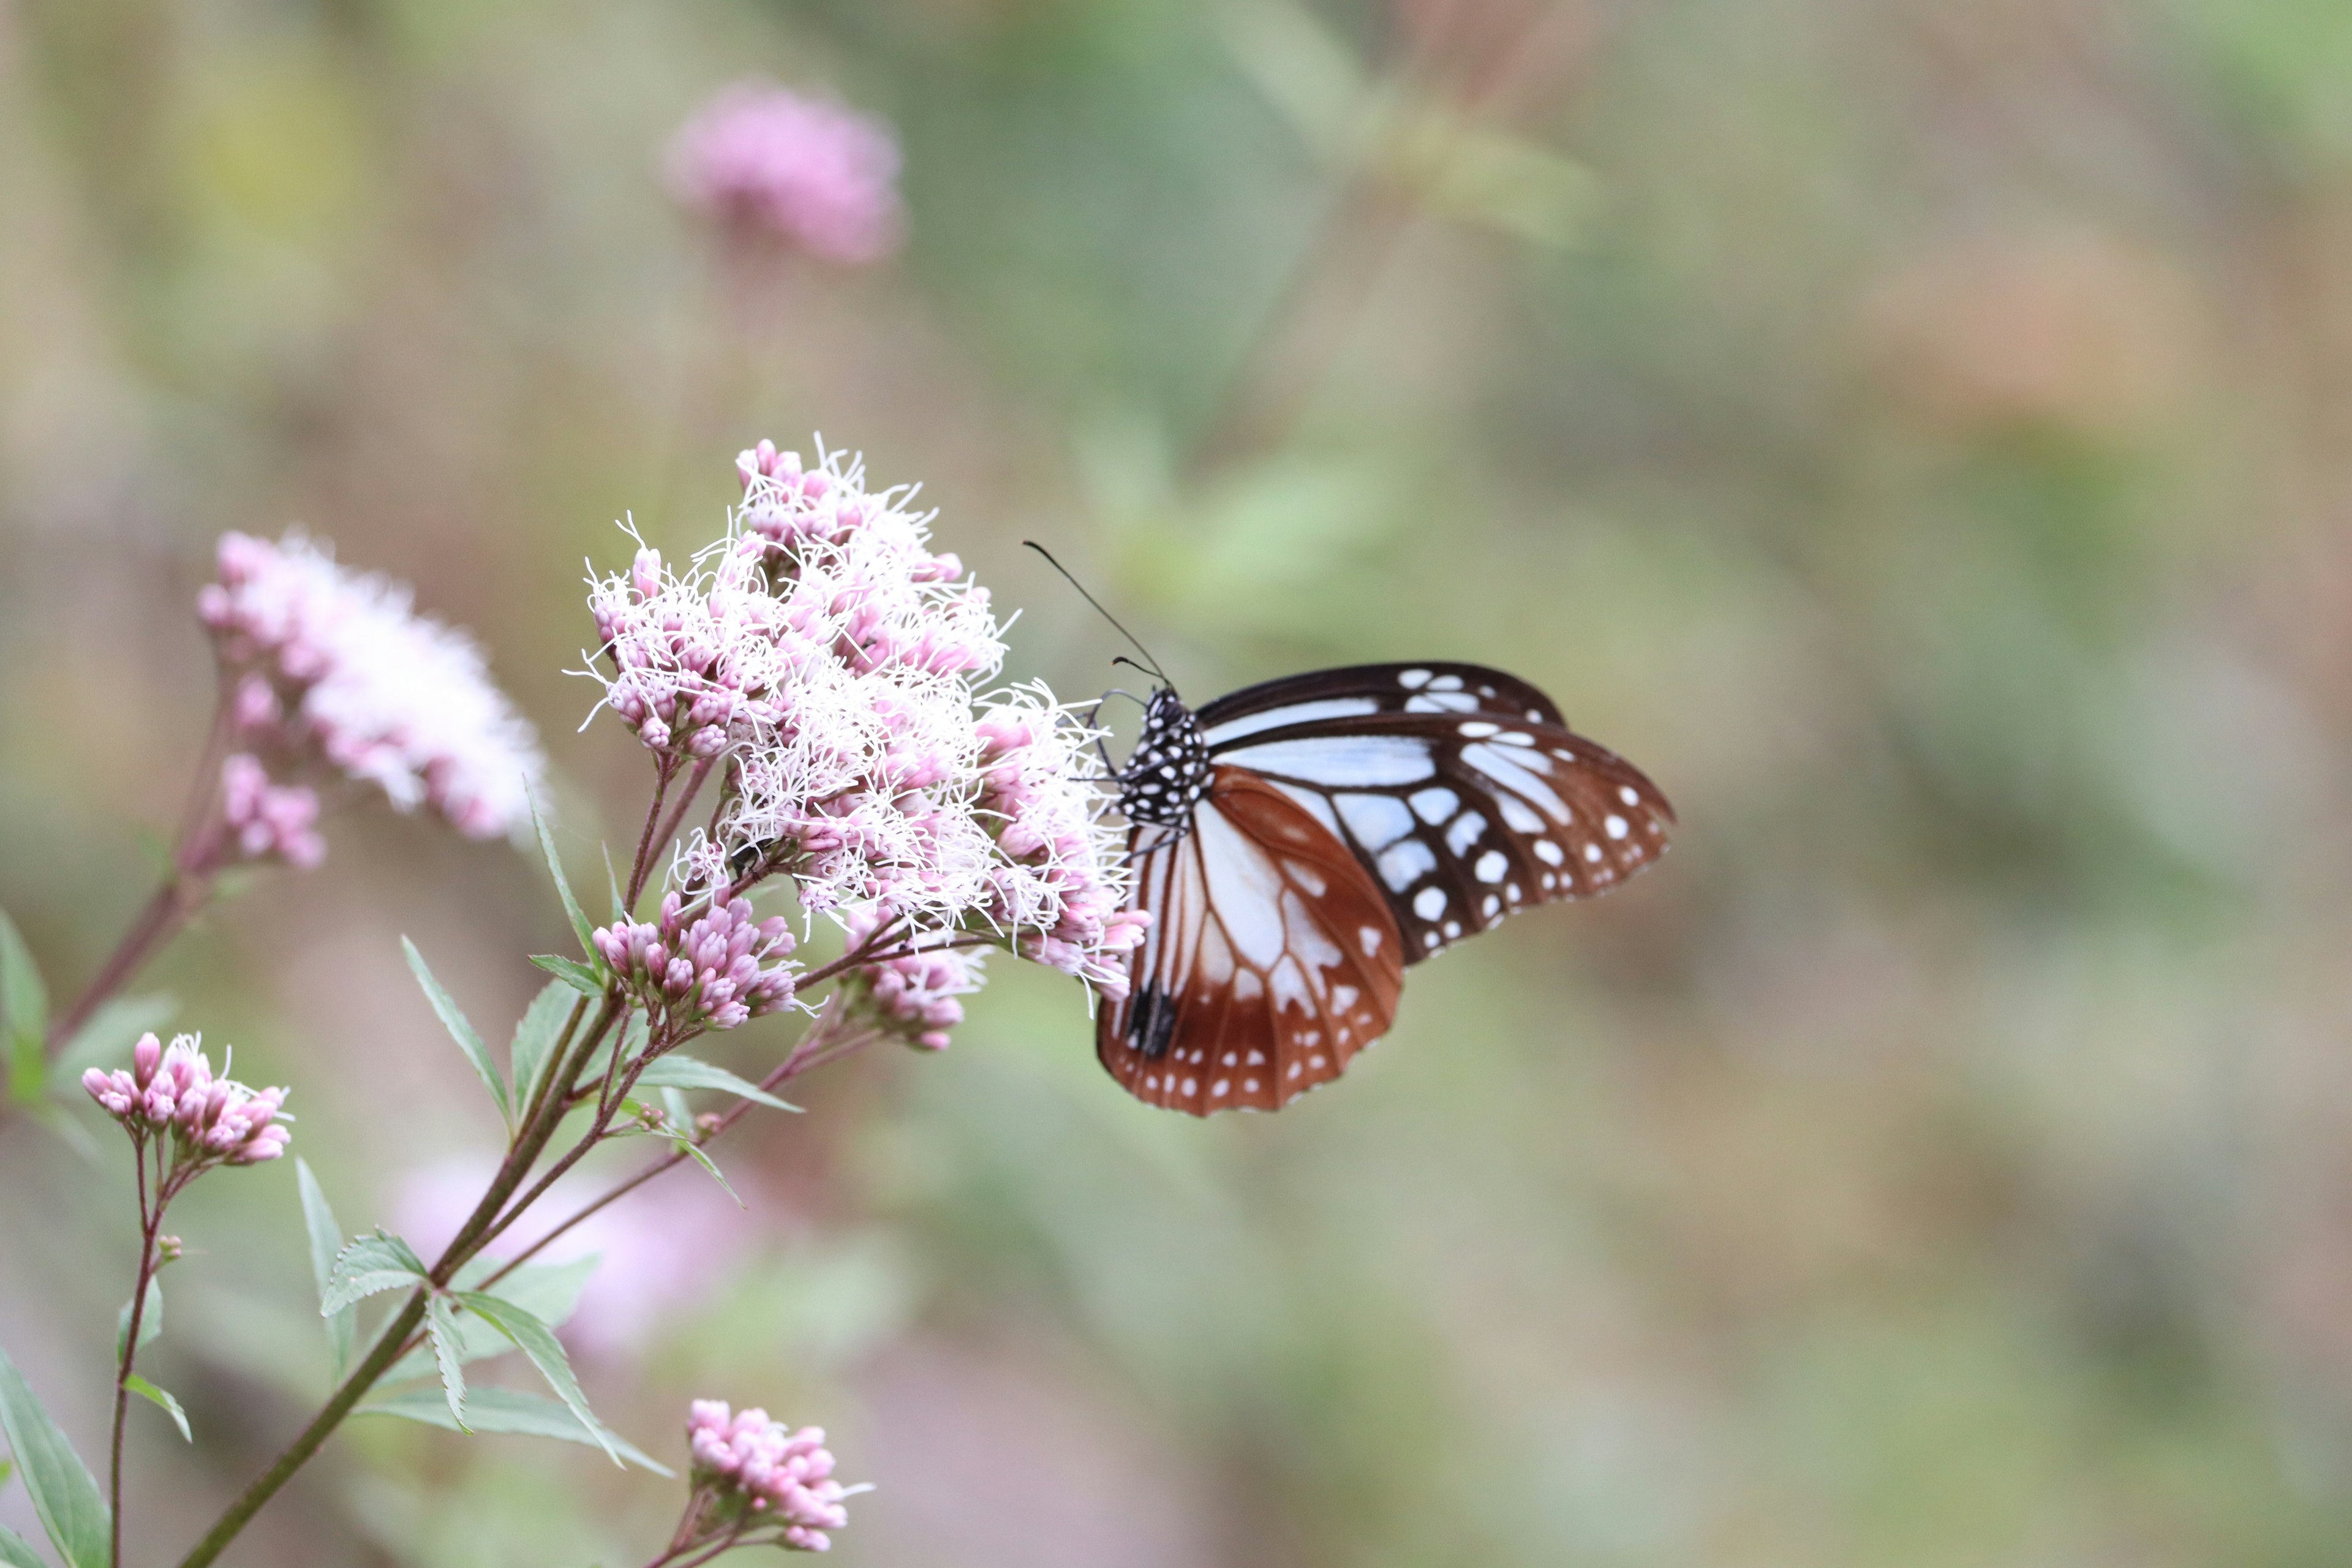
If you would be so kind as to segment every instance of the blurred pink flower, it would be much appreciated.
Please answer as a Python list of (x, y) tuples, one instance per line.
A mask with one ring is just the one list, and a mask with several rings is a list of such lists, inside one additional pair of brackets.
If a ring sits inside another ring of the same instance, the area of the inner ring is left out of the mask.
[(667, 160), (669, 186), (680, 203), (707, 216), (770, 232), (826, 260), (850, 265), (876, 261), (897, 248), (906, 220), (896, 184), (902, 157), (888, 124), (826, 99), (804, 96), (768, 82), (751, 80), (721, 89), (677, 132)]
[[(560, 1329), (563, 1338), (581, 1352), (614, 1360), (639, 1352), (671, 1315), (701, 1304), (761, 1234), (751, 1215), (698, 1172), (682, 1168), (630, 1193), (554, 1239), (533, 1261), (561, 1262), (601, 1255), (572, 1318)], [(393, 1227), (429, 1259), (439, 1255), (467, 1216), (495, 1174), (496, 1163), (461, 1154), (417, 1167), (404, 1179), (392, 1205)], [(595, 1194), (595, 1187), (566, 1182), (530, 1212), (492, 1250), (511, 1258)]]
[(691, 1405), (688, 1431), (695, 1487), (709, 1489), (712, 1500), (697, 1531), (702, 1540), (712, 1540), (771, 1525), (782, 1526), (780, 1545), (814, 1552), (829, 1550), (828, 1531), (844, 1529), (849, 1521), (843, 1501), (852, 1492), (833, 1478), (835, 1460), (824, 1446), (824, 1430), (812, 1426), (792, 1431), (756, 1406), (734, 1415), (723, 1401), (697, 1400)]
[[(238, 677), (231, 697), (231, 719), (249, 750), (272, 745), (319, 759), (356, 780), (375, 785), (403, 812), (425, 804), (467, 836), (485, 837), (515, 832), (527, 821), (529, 795), (545, 769), (533, 731), (491, 680), (480, 652), (465, 634), (414, 613), (406, 586), (338, 566), (329, 552), (295, 533), (275, 543), (232, 531), (219, 541), (217, 582), (201, 591), (197, 605), (225, 668)], [(247, 814), (263, 806), (247, 778)]]
[(312, 868), (323, 861), (326, 847), (316, 828), (320, 805), (316, 793), (307, 787), (273, 785), (258, 759), (240, 752), (226, 758), (222, 769), (223, 810), (225, 821), (243, 855), (248, 859), (278, 858), (300, 868)]

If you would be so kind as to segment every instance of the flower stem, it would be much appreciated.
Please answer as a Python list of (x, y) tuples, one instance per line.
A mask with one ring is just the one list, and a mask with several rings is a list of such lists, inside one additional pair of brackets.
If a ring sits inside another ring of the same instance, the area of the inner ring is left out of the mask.
[(123, 1444), (131, 1379), (138, 1349), (147, 1292), (154, 1273), (157, 1237), (166, 1201), (159, 1147), (156, 1190), (151, 1205), (147, 1170), (148, 1151), (142, 1139), (134, 1153), (141, 1218), (142, 1247), (126, 1331), (119, 1356), (111, 1429), (109, 1492), (110, 1523), (110, 1568), (120, 1568), (121, 1558), (122, 1479)]

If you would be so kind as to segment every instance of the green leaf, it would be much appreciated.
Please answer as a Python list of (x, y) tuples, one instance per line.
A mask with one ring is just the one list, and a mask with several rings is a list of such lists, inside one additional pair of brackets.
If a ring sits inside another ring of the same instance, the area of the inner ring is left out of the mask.
[(573, 990), (592, 998), (603, 996), (604, 983), (595, 970), (575, 961), (553, 954), (535, 954), (530, 959), (533, 964), (556, 976)]
[(178, 1009), (175, 998), (163, 993), (113, 998), (103, 1003), (65, 1046), (56, 1061), (55, 1073), (61, 1081), (77, 1081), (82, 1072), (89, 1067), (112, 1068), (127, 1063), (131, 1047), (142, 1035), (166, 1026)]
[[(551, 1325), (560, 1325), (573, 1314), (583, 1288), (600, 1260), (594, 1253), (574, 1261), (548, 1265), (523, 1264), (488, 1289)], [(469, 1314), (457, 1318), (458, 1347), (462, 1360), (470, 1362), (513, 1350), (512, 1341), (484, 1321)], [(429, 1348), (420, 1348), (396, 1363), (385, 1375), (386, 1383), (435, 1374), (436, 1364)], [(473, 1289), (500, 1265), (497, 1259), (478, 1257), (461, 1268), (452, 1284), (458, 1289)]]
[(20, 1536), (4, 1527), (0, 1527), (0, 1563), (5, 1563), (10, 1568), (49, 1568), (47, 1563)]
[(548, 1326), (531, 1313), (495, 1296), (480, 1292), (460, 1292), (455, 1298), (514, 1341), (542, 1375), (560, 1399), (618, 1466), (622, 1463), (613, 1437), (593, 1416), (570, 1367), (564, 1349)]
[(536, 996), (516, 1027), (509, 1050), (514, 1101), (519, 1110), (530, 1104), (539, 1089), (541, 1078), (553, 1068), (553, 1048), (576, 1006), (572, 987), (563, 981), (551, 981)]
[(600, 845), (607, 875), (609, 897), (614, 922), (625, 920), (634, 921), (634, 913), (624, 902), (622, 890), (611, 856), (609, 845)]
[(748, 1207), (735, 1192), (717, 1165), (704, 1151), (688, 1138), (681, 1136), (673, 1139), (674, 1146), (695, 1161), (740, 1207)]
[(382, 1291), (425, 1282), (429, 1270), (404, 1241), (379, 1230), (373, 1236), (356, 1238), (338, 1254), (321, 1300), (321, 1316), (330, 1316), (354, 1302)]
[(12, 1458), (0, 1458), (0, 1490), (4, 1490), (14, 1471), (15, 1466)]
[(184, 1411), (173, 1395), (135, 1373), (125, 1379), (123, 1386), (157, 1405), (170, 1415), (184, 1440), (192, 1444), (193, 1436)]
[(802, 1109), (781, 1100), (736, 1075), (713, 1065), (673, 1052), (663, 1055), (647, 1065), (635, 1080), (638, 1087), (720, 1090), (780, 1110), (795, 1111)]
[(96, 1482), (66, 1437), (47, 1415), (12, 1362), (0, 1352), (0, 1427), (19, 1467), (37, 1515), (68, 1568), (104, 1568), (110, 1554), (110, 1519), (107, 1506)]
[(549, 826), (534, 798), (531, 802), (531, 813), (541, 846), (570, 922), (583, 952), (593, 963), (597, 956), (592, 939), (593, 929), (571, 888), (556, 851)]
[(0, 911), (0, 1020), (5, 1020), (5, 1041), (10, 1096), (20, 1103), (29, 1104), (40, 1099), (47, 1078), (46, 1042), (48, 1016), (47, 991), (27, 946), (5, 911)]
[(471, 1431), (467, 1424), (465, 1408), (467, 1394), (459, 1330), (451, 1303), (446, 1296), (435, 1295), (428, 1303), (426, 1324), (428, 1337), (450, 1416), (459, 1431)]
[(487, 1385), (471, 1391), (467, 1404), (467, 1428), (456, 1426), (442, 1398), (433, 1390), (416, 1389), (387, 1395), (359, 1406), (352, 1414), (395, 1416), (450, 1430), (534, 1436), (609, 1447), (632, 1463), (658, 1475), (671, 1477), (675, 1472), (608, 1431), (600, 1437), (582, 1424), (564, 1405), (538, 1394)]
[[(342, 1242), (341, 1229), (316, 1177), (305, 1161), (298, 1156), (295, 1163), (314, 1279), (323, 1305), (329, 1294)], [(340, 1382), (348, 1368), (354, 1345), (356, 1308), (347, 1306), (325, 1314), (334, 1378)]]
[(436, 979), (414, 943), (404, 935), (401, 941), (409, 966), (446, 1030), (457, 1043), (488, 1089), (505, 1123), (512, 1130), (512, 1110), (506, 1086), (479, 1036), (454, 1001)]
[[(159, 1279), (151, 1275), (146, 1288), (144, 1307), (142, 1311), (138, 1347), (142, 1349), (161, 1335), (163, 1321), (163, 1300)], [(115, 1351), (118, 1363), (121, 1359), (129, 1333), (131, 1312), (131, 1304), (127, 1302), (119, 1310)]]

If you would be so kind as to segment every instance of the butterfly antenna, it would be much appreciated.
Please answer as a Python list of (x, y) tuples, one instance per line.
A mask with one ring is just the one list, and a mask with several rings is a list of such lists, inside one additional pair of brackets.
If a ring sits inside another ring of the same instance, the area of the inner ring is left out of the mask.
[[(1060, 574), (1116, 629), (1143, 654), (1144, 662), (1138, 667), (1152, 676), (1162, 684), (1173, 685), (1139, 638), (1104, 607), (1045, 548), (1033, 541), (1024, 541), (1024, 545), (1038, 553)], [(1115, 662), (1134, 663), (1123, 657)]]

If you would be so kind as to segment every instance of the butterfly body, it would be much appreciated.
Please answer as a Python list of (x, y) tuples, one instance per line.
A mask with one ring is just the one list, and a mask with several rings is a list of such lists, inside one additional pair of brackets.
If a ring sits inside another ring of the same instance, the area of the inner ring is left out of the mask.
[(1154, 925), (1129, 960), (1129, 994), (1099, 1013), (1097, 1051), (1112, 1076), (1146, 1102), (1202, 1115), (1230, 1108), (1273, 1110), (1335, 1076), (1392, 1023), (1406, 967), (1533, 904), (1598, 895), (1619, 885), (1664, 854), (1673, 809), (1640, 771), (1567, 728), (1554, 703), (1524, 680), (1477, 665), (1429, 663), (1353, 667), (1292, 677), (1236, 691), (1193, 712), (1164, 687), (1148, 703), (1143, 736), (1118, 780), (1130, 830), (1131, 905), (1153, 912)]

